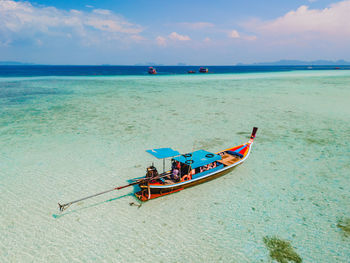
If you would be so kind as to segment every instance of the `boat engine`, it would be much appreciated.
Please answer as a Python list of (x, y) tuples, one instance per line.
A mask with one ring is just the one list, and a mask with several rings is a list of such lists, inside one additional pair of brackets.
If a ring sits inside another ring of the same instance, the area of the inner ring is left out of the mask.
[(148, 167), (147, 169), (146, 178), (152, 178), (158, 176), (158, 172), (156, 168), (152, 165), (153, 166)]

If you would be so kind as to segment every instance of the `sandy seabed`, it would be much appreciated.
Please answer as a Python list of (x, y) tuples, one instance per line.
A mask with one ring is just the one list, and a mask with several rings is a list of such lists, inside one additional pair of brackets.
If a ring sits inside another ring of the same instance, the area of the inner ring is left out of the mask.
[[(303, 262), (347, 262), (350, 258), (350, 236), (344, 222), (350, 222), (350, 142), (350, 71), (297, 71), (299, 72), (160, 76), (70, 77), (0, 78), (0, 262), (269, 262), (273, 253), (266, 240), (285, 240)], [(162, 162), (153, 159), (144, 152), (147, 148), (170, 147), (183, 152), (201, 149), (216, 151), (246, 142), (253, 126), (260, 127), (251, 154), (245, 163), (223, 177), (190, 189), (144, 203), (140, 209), (128, 203), (137, 201), (133, 196), (134, 188), (128, 188), (78, 203), (59, 214), (57, 202), (66, 202), (127, 183), (129, 179), (145, 175), (145, 167), (154, 162), (161, 170)]]

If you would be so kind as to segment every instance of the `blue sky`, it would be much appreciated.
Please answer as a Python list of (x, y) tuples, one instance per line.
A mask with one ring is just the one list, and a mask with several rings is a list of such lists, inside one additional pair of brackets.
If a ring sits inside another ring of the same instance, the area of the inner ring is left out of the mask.
[(240, 62), (248, 63), (286, 59), (314, 60), (319, 59), (335, 60), (340, 59), (350, 60), (350, 23), (348, 19), (350, 12), (350, 0), (340, 1), (315, 0), (265, 1), (252, 0), (242, 1), (217, 0), (167, 1), (155, 0), (151, 1), (135, 0), (89, 0), (85, 1), (49, 0), (24, 1), (0, 0), (0, 62), (5, 60), (51, 64), (103, 64), (128, 65), (151, 62), (172, 65), (179, 63), (198, 65), (232, 65)]

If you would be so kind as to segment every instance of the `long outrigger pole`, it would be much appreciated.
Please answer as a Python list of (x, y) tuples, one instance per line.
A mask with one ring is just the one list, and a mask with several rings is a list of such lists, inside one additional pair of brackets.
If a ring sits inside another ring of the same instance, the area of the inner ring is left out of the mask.
[(59, 209), (61, 212), (68, 208), (69, 206), (73, 204), (90, 198), (104, 194), (115, 190), (119, 190), (130, 186), (136, 185), (147, 182), (151, 180), (154, 180), (159, 178), (164, 177), (168, 175), (168, 173), (164, 173), (160, 175), (153, 177), (141, 179), (139, 179), (135, 182), (131, 183), (127, 185), (117, 187), (92, 195), (86, 197), (73, 201), (63, 204), (58, 203), (59, 207)]
[(120, 190), (120, 189), (128, 187), (134, 185), (141, 183), (138, 181), (124, 186), (116, 187), (112, 189), (111, 189), (98, 193), (73, 201), (69, 202), (65, 204), (62, 204), (58, 203), (59, 207), (59, 209), (61, 212), (68, 208), (71, 205), (80, 201), (81, 201), (97, 196), (110, 192), (116, 190)]

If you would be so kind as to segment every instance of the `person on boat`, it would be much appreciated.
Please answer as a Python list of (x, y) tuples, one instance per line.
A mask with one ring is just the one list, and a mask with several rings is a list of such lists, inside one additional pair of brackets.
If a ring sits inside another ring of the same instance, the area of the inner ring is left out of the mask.
[(212, 168), (216, 168), (217, 165), (216, 162), (213, 162)]
[(189, 170), (189, 167), (185, 164), (179, 166), (181, 167), (179, 171), (180, 171), (180, 177), (184, 176), (184, 175), (188, 174)]
[(181, 163), (177, 161), (176, 162), (176, 167), (179, 171), (181, 168)]
[(180, 179), (179, 174), (179, 170), (176, 168), (175, 167), (172, 171), (171, 178), (175, 181), (179, 181), (179, 177)]
[(191, 179), (193, 176), (194, 174), (195, 176), (195, 169), (192, 169), (190, 172)]

